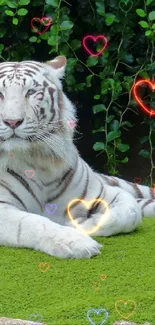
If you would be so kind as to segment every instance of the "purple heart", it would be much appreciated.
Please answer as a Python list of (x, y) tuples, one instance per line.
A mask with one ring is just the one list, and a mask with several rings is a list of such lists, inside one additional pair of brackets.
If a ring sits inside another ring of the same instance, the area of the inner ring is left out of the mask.
[(47, 212), (47, 213), (52, 214), (54, 214), (55, 213), (57, 209), (57, 205), (55, 204), (47, 204), (46, 203), (45, 208)]

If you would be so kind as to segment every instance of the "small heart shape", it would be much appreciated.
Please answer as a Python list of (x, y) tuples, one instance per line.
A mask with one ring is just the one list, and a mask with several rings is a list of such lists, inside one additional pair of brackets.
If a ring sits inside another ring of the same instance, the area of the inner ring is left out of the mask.
[(31, 178), (35, 175), (35, 171), (33, 170), (25, 170), (24, 173), (27, 178)]
[(105, 274), (101, 274), (100, 277), (100, 278), (103, 282), (107, 277), (107, 275)]
[(97, 282), (92, 282), (92, 288), (96, 291), (98, 291), (100, 287), (100, 284)]
[[(49, 17), (42, 17), (41, 19), (38, 17), (34, 17), (31, 21), (31, 27), (34, 31), (40, 35), (45, 33), (49, 28), (52, 23), (52, 19)], [(37, 29), (34, 25), (35, 22), (36, 24), (36, 22), (44, 25), (45, 27), (45, 28), (42, 32)]]
[[(128, 318), (134, 313), (136, 308), (136, 304), (135, 301), (131, 300), (126, 301), (120, 300), (118, 300), (115, 304), (115, 308), (117, 312), (118, 312), (120, 316), (127, 319)], [(118, 309), (117, 305), (121, 303), (123, 303), (125, 306), (126, 307), (129, 302), (131, 306), (132, 304), (131, 308), (134, 310), (131, 312), (128, 313), (130, 314), (124, 315), (121, 313), (120, 312)]]
[(142, 181), (143, 180), (139, 177), (135, 177), (134, 179), (134, 183), (140, 184)]
[(34, 322), (38, 322), (39, 320), (39, 324), (41, 324), (43, 319), (43, 316), (40, 314), (31, 314), (30, 317), (30, 321)]
[[(95, 36), (97, 37), (90, 35), (86, 36), (85, 36), (82, 41), (83, 46), (88, 53), (93, 56), (98, 56), (104, 51), (107, 46), (108, 42), (106, 37), (103, 35)], [(89, 49), (87, 44), (85, 43), (89, 40), (93, 40), (91, 41), (96, 42), (99, 40), (103, 40), (105, 44), (104, 45), (102, 49), (97, 53), (91, 53), (93, 52)]]
[(120, 0), (119, 5), (119, 7), (122, 11), (126, 13), (130, 11), (133, 6), (133, 2), (129, 0), (130, 1), (125, 2), (122, 0)]
[(11, 158), (15, 156), (16, 155), (12, 152), (11, 152), (8, 154)]
[(72, 130), (76, 125), (76, 121), (75, 120), (71, 120), (69, 122), (68, 120), (68, 125)]
[(46, 271), (50, 268), (50, 264), (46, 262), (43, 262), (39, 264), (38, 267), (39, 268), (41, 272), (48, 272)]
[[(89, 235), (95, 232), (103, 225), (104, 221), (107, 216), (109, 209), (108, 204), (102, 199), (94, 199), (88, 202), (87, 202), (84, 200), (79, 199), (75, 199), (70, 201), (67, 207), (67, 213), (73, 225), (82, 232), (87, 235), (88, 233)], [(98, 224), (91, 229), (92, 230), (86, 231), (82, 229), (82, 228), (77, 221), (73, 218), (71, 213), (70, 212), (71, 206), (73, 209), (75, 204), (76, 205), (78, 201), (79, 204), (79, 202), (83, 204), (87, 209), (90, 209), (92, 205), (93, 201), (95, 203), (102, 203), (104, 207), (106, 210), (102, 215), (102, 216)]]
[(108, 313), (105, 309), (101, 308), (103, 309), (96, 309), (98, 310), (91, 308), (93, 309), (88, 310), (87, 315), (87, 317), (89, 321), (92, 325), (98, 325), (96, 324), (95, 324), (91, 317), (90, 316), (90, 315), (96, 313), (94, 314), (98, 315), (103, 312), (105, 313), (105, 316), (103, 320), (99, 325), (103, 325), (106, 321), (108, 317), (109, 314)]
[(154, 111), (145, 105), (138, 94), (138, 87), (140, 86), (144, 86), (144, 84), (147, 84), (154, 92), (155, 90), (155, 83), (154, 81), (144, 80), (140, 80), (136, 82), (133, 88), (133, 94), (135, 98), (138, 103), (142, 108), (145, 112), (151, 116), (154, 116), (155, 115), (155, 111)]
[(47, 204), (46, 203), (45, 208), (47, 212), (47, 213), (52, 214), (54, 214), (57, 209), (57, 205), (55, 204)]

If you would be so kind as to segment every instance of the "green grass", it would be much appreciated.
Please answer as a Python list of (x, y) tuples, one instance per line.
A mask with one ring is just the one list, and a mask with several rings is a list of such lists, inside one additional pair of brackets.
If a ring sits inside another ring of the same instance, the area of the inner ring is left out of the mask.
[[(96, 238), (101, 243), (105, 243), (100, 256), (87, 260), (61, 260), (57, 258), (51, 257), (41, 252), (37, 252), (29, 249), (19, 249), (4, 247), (0, 247), (0, 284), (1, 288), (0, 299), (0, 317), (20, 318), (30, 320), (30, 314), (41, 314), (45, 323), (52, 325), (89, 325), (86, 315), (87, 311), (92, 308), (105, 308), (109, 313), (109, 317), (105, 325), (113, 324), (114, 321), (123, 319), (115, 309), (115, 302), (122, 300), (126, 301), (131, 300), (135, 301), (136, 307), (135, 313), (128, 318), (128, 320), (143, 324), (146, 320), (153, 324), (155, 320), (155, 218), (143, 220), (143, 225), (135, 232), (131, 234), (117, 236), (109, 238)], [(41, 272), (37, 266), (42, 262), (46, 262), (50, 263), (50, 267), (47, 272)], [(119, 311), (124, 315), (130, 314), (129, 309), (134, 307), (127, 305), (119, 306)], [(94, 324), (99, 324), (104, 317), (98, 316), (93, 316)], [(99, 291), (95, 290), (92, 286), (92, 282), (99, 282)], [(103, 282), (100, 278), (100, 274), (106, 274), (106, 278)]]

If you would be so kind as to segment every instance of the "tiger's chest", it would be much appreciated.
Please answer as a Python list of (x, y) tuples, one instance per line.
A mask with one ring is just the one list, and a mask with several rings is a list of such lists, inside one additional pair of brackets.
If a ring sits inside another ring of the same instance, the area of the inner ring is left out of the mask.
[(57, 168), (57, 166), (48, 165), (40, 164), (32, 160), (31, 163), (17, 156), (16, 157), (12, 155), (12, 157), (3, 156), (0, 163), (0, 185), (4, 186), (8, 191), (8, 195), (10, 194), (11, 199), (10, 204), (13, 198), (16, 205), (22, 204), (18, 206), (29, 212), (41, 215), (47, 217), (53, 221), (60, 224), (64, 224), (64, 219), (66, 215), (66, 209), (72, 195), (76, 198), (79, 194), (76, 189), (74, 195), (73, 190), (68, 189), (69, 181), (72, 179), (73, 173), (72, 169), (64, 167), (62, 168)]
[[(69, 218), (68, 207), (71, 201), (78, 200), (78, 202), (74, 203), (71, 209), (75, 218), (87, 218), (87, 210), (85, 205), (80, 201), (85, 200), (86, 203), (98, 196), (101, 191), (101, 183), (95, 176), (93, 172), (87, 164), (79, 157), (74, 165), (74, 168), (68, 165), (63, 164), (62, 166), (55, 165), (50, 161), (39, 161), (31, 159), (32, 158), (26, 160), (19, 156), (6, 160), (1, 158), (0, 165), (0, 185), (5, 186), (8, 190), (8, 194), (15, 203), (16, 206), (26, 211), (44, 216), (55, 222), (64, 225), (68, 225), (72, 222)], [(4, 170), (4, 166), (8, 166)]]

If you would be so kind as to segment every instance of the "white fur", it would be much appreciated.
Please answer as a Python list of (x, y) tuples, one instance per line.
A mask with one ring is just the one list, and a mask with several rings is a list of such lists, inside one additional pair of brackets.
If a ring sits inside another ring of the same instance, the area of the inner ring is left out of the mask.
[[(27, 83), (25, 93), (22, 87), (14, 82), (10, 85), (6, 77), (7, 86), (5, 90), (6, 99), (0, 101), (0, 155), (0, 201), (7, 201), (8, 204), (0, 203), (0, 244), (21, 247), (27, 247), (42, 251), (53, 256), (57, 256), (63, 258), (88, 258), (93, 256), (99, 254), (101, 246), (90, 237), (77, 229), (74, 229), (71, 221), (65, 213), (65, 210), (71, 200), (81, 197), (86, 183), (86, 179), (89, 177), (88, 189), (85, 198), (87, 202), (97, 197), (101, 187), (101, 183), (105, 185), (102, 198), (109, 204), (109, 212), (105, 213), (103, 225), (93, 234), (100, 236), (109, 236), (117, 234), (130, 232), (137, 228), (140, 224), (142, 219), (141, 210), (134, 197), (129, 193), (119, 187), (114, 187), (110, 186), (83, 161), (79, 155), (72, 141), (74, 130), (68, 127), (68, 120), (77, 120), (74, 107), (65, 95), (62, 92), (62, 102), (63, 106), (61, 118), (63, 130), (58, 130), (57, 134), (53, 134), (44, 142), (30, 143), (23, 139), (6, 139), (12, 134), (12, 130), (3, 123), (3, 119), (24, 118), (24, 123), (16, 129), (16, 134), (24, 138), (28, 132), (26, 128), (30, 121), (33, 120), (32, 133), (38, 132), (39, 125), (31, 106), (36, 106), (37, 100), (33, 97), (26, 101), (25, 95), (26, 91), (32, 87), (32, 81), (30, 77), (26, 76)], [(64, 73), (64, 67), (58, 59), (54, 59), (61, 65), (57, 69), (47, 64), (42, 64), (40, 71), (35, 77), (41, 84), (45, 79), (49, 82), (51, 87), (55, 89), (54, 95), (54, 107), (56, 114), (53, 123), (57, 126), (59, 109), (58, 104), (58, 90), (62, 91), (62, 85), (60, 79)], [(72, 215), (76, 215), (76, 220), (80, 222), (82, 229), (85, 233), (89, 231), (99, 223), (104, 213), (102, 209), (88, 219), (86, 217), (86, 208), (81, 204), (72, 209)], [(61, 197), (50, 202), (50, 197), (55, 195), (60, 189), (54, 184), (46, 188), (43, 184), (63, 177), (66, 172), (71, 166), (74, 170), (77, 160), (78, 164), (75, 173), (66, 191), (62, 193)], [(8, 173), (7, 168), (13, 170), (27, 182), (40, 203), (41, 208), (35, 198), (31, 194), (15, 177)], [(50, 117), (50, 98), (47, 90), (45, 99), (41, 106), (46, 108), (47, 122)], [(58, 204), (56, 213), (52, 215), (47, 213), (44, 205), (48, 203)], [(35, 176), (31, 179), (26, 178), (24, 170), (35, 169)], [(26, 206), (25, 210), (19, 200), (12, 196), (4, 186), (8, 186), (10, 190), (16, 194)], [(117, 196), (115, 204), (110, 205), (111, 201)], [(10, 151), (14, 153), (14, 158), (9, 156)], [(82, 179), (80, 177), (82, 168), (84, 171)], [(6, 69), (9, 76), (9, 68)], [(1, 84), (4, 79), (0, 79)], [(48, 130), (48, 124), (45, 129)]]

